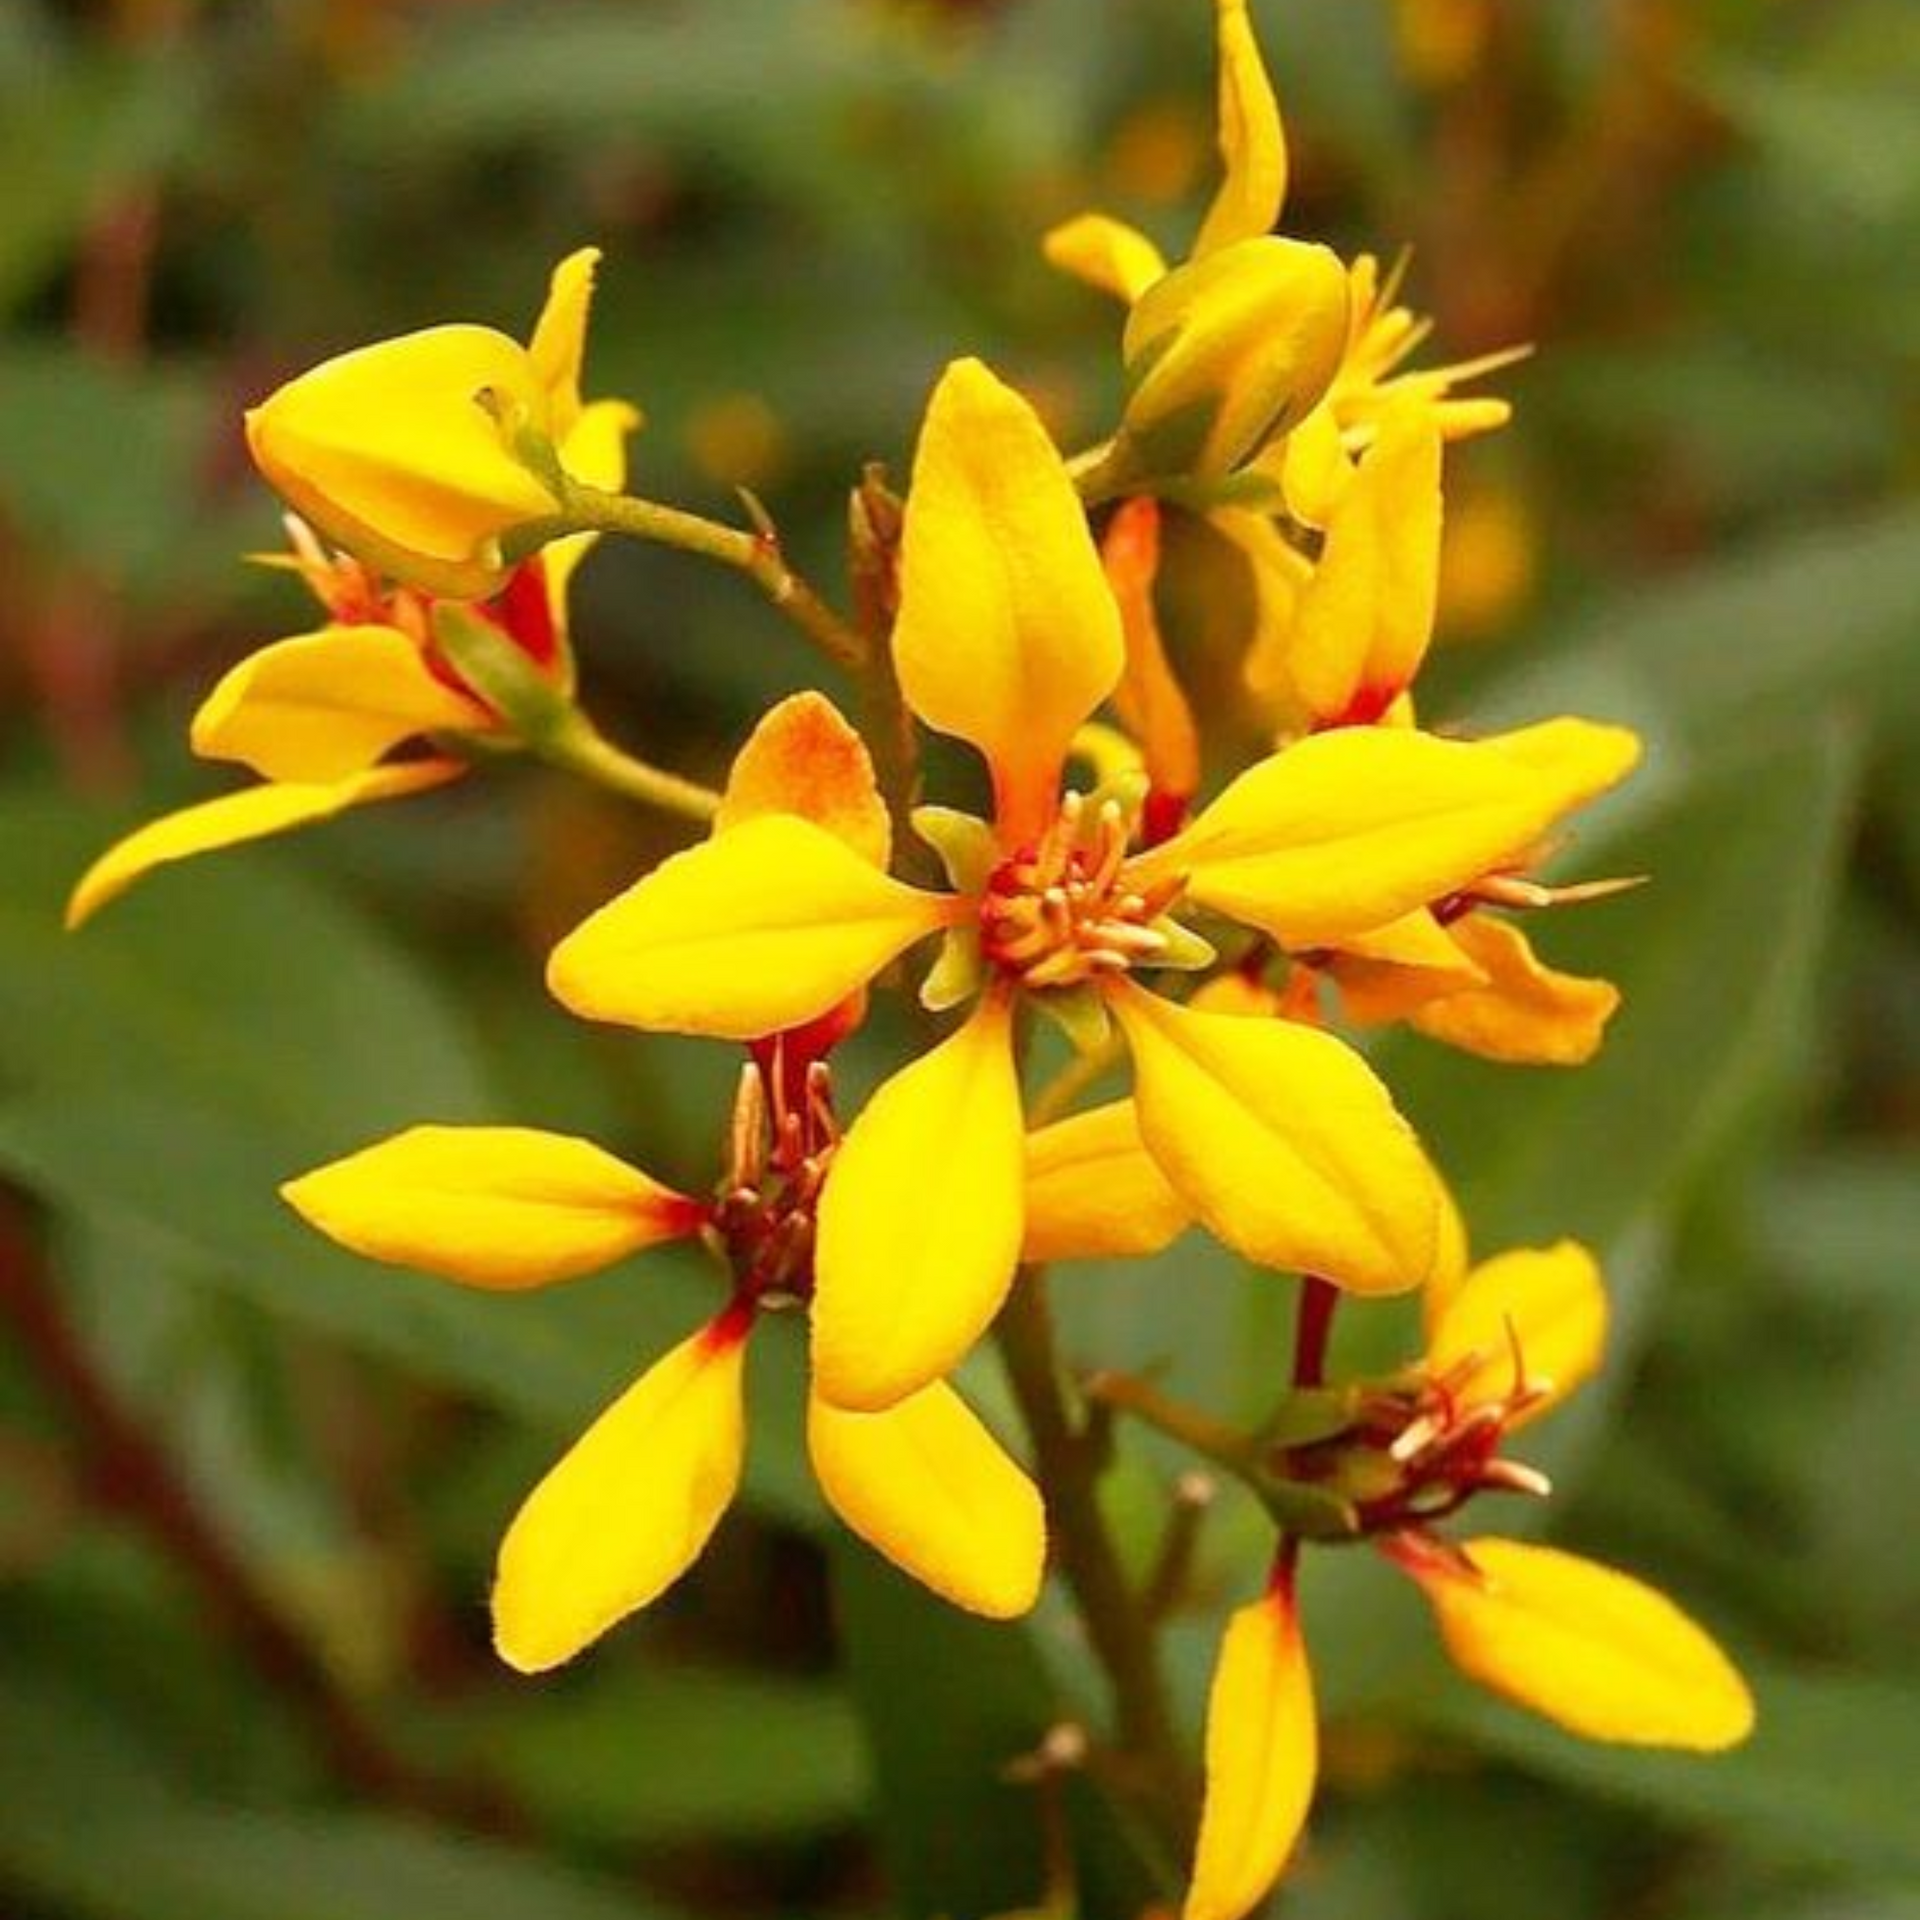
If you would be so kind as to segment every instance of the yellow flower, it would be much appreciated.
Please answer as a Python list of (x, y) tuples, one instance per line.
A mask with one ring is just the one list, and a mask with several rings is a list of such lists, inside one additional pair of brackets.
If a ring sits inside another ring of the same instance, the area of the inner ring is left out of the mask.
[(510, 567), (500, 548), (506, 534), (561, 513), (568, 477), (603, 487), (620, 462), (622, 442), (639, 418), (624, 401), (582, 402), (579, 383), (597, 249), (581, 249), (559, 264), (529, 346), (473, 324), (440, 326), (366, 347), (329, 360), (281, 388), (247, 415), (248, 442), (262, 473), (291, 506), (329, 538), (394, 578), (441, 596), (479, 599), (500, 591)]
[[(1471, 1679), (1589, 1739), (1708, 1752), (1738, 1744), (1752, 1728), (1753, 1704), (1745, 1683), (1712, 1639), (1663, 1595), (1618, 1571), (1563, 1551), (1486, 1536), (1449, 1542), (1431, 1528), (1482, 1491), (1546, 1492), (1544, 1478), (1498, 1453), (1504, 1435), (1552, 1407), (1597, 1368), (1605, 1339), (1606, 1301), (1596, 1266), (1583, 1248), (1565, 1241), (1548, 1249), (1511, 1251), (1428, 1293), (1428, 1353), (1404, 1380), (1359, 1392), (1350, 1426), (1287, 1454), (1289, 1476), (1344, 1501), (1352, 1528), (1415, 1580), (1433, 1607), (1446, 1650)], [(1237, 1920), (1259, 1903), (1284, 1868), (1307, 1814), (1318, 1760), (1312, 1685), (1294, 1590), (1294, 1543), (1286, 1545), (1264, 1597), (1234, 1613), (1222, 1644), (1208, 1701), (1205, 1808), (1184, 1920)]]
[(273, 562), (298, 573), (329, 617), (321, 628), (267, 645), (233, 666), (194, 715), (190, 738), (199, 756), (246, 765), (266, 783), (168, 814), (116, 842), (91, 866), (70, 895), (66, 924), (74, 928), (153, 868), (325, 819), (356, 806), (441, 785), (465, 772), (467, 760), (446, 753), (389, 763), (385, 756), (411, 740), (513, 739), (517, 724), (496, 703), (504, 682), (517, 709), (533, 703), (560, 712), (571, 702), (572, 657), (567, 634), (566, 586), (586, 547), (582, 540), (561, 541), (514, 568), (493, 601), (450, 610), (467, 626), (469, 648), (479, 641), (498, 656), (486, 693), (466, 680), (446, 651), (437, 602), (411, 588), (389, 585), (361, 562), (327, 552), (301, 520), (288, 516), (291, 552)]
[(1254, 1260), (1371, 1293), (1417, 1286), (1432, 1270), (1441, 1205), (1438, 1182), (1384, 1088), (1351, 1049), (1307, 1027), (1196, 1012), (1144, 989), (1136, 974), (1205, 964), (1212, 951), (1168, 916), (1181, 903), (1237, 921), (1289, 946), (1323, 945), (1393, 921), (1530, 848), (1562, 813), (1621, 776), (1636, 751), (1629, 734), (1558, 721), (1559, 760), (1410, 733), (1352, 730), (1306, 741), (1244, 772), (1181, 833), (1136, 853), (1123, 804), (1059, 792), (1068, 743), (1122, 675), (1122, 625), (1070, 480), (1032, 409), (976, 361), (949, 368), (930, 404), (906, 509), (894, 657), (905, 699), (922, 721), (977, 748), (993, 779), (993, 824), (934, 809), (917, 818), (946, 855), (956, 892), (935, 894), (890, 879), (816, 827), (779, 812), (745, 821), (665, 863), (562, 940), (549, 965), (551, 988), (576, 1013), (646, 1027), (735, 1039), (796, 1027), (832, 1007), (925, 937), (949, 936), (925, 996), (935, 1005), (979, 995), (964, 1024), (882, 1087), (848, 1135), (822, 1215), (814, 1330), (816, 1379), (829, 1401), (871, 1411), (947, 1372), (994, 1316), (1010, 1284), (1024, 1233), (1021, 1102), (1012, 1046), (1016, 1001), (1083, 1028), (1116, 1022), (1132, 1054), (1140, 1134), (1161, 1170), (1210, 1230)]

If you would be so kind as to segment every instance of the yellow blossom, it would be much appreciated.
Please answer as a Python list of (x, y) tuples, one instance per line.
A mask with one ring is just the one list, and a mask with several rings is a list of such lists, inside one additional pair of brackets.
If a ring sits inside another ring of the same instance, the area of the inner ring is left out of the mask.
[(1440, 1186), (1385, 1090), (1355, 1053), (1327, 1034), (1194, 1011), (1148, 991), (1136, 976), (1206, 964), (1211, 951), (1169, 915), (1182, 904), (1237, 921), (1289, 946), (1333, 942), (1397, 919), (1529, 849), (1564, 811), (1623, 773), (1635, 752), (1630, 735), (1555, 722), (1578, 751), (1559, 759), (1367, 728), (1315, 737), (1248, 769), (1177, 835), (1136, 851), (1125, 806), (1059, 791), (1070, 742), (1125, 671), (1123, 625), (1066, 471), (1030, 407), (977, 362), (959, 362), (943, 378), (927, 413), (906, 510), (895, 661), (904, 698), (923, 722), (975, 746), (993, 777), (993, 822), (928, 809), (918, 821), (946, 857), (955, 891), (932, 893), (891, 879), (814, 825), (778, 812), (742, 822), (662, 865), (561, 942), (548, 969), (557, 997), (585, 1016), (733, 1039), (789, 1028), (820, 1015), (928, 935), (947, 936), (924, 998), (943, 1007), (978, 995), (966, 1021), (882, 1088), (850, 1133), (822, 1211), (814, 1324), (817, 1382), (829, 1401), (868, 1411), (891, 1404), (950, 1368), (998, 1311), (1025, 1236), (1020, 1101), (1011, 1045), (1017, 1001), (1084, 1029), (1116, 1023), (1133, 1057), (1140, 1136), (1167, 1179), (1211, 1231), (1263, 1265), (1310, 1270), (1358, 1292), (1395, 1292), (1428, 1278), (1439, 1246)]
[[(1414, 1579), (1433, 1607), (1446, 1650), (1468, 1677), (1588, 1739), (1706, 1752), (1737, 1745), (1751, 1730), (1754, 1706), (1744, 1681), (1712, 1639), (1667, 1598), (1619, 1571), (1560, 1550), (1482, 1536), (1454, 1542), (1432, 1531), (1436, 1522), (1486, 1491), (1545, 1493), (1544, 1477), (1498, 1454), (1502, 1437), (1554, 1406), (1599, 1366), (1607, 1309), (1599, 1273), (1585, 1249), (1565, 1241), (1551, 1248), (1510, 1251), (1428, 1292), (1428, 1353), (1413, 1372), (1360, 1394), (1351, 1428), (1288, 1453), (1290, 1474), (1348, 1501), (1351, 1528)], [(1206, 1802), (1185, 1920), (1239, 1920), (1264, 1898), (1295, 1846), (1311, 1797), (1316, 1760), (1311, 1681), (1293, 1593), (1297, 1540), (1284, 1544), (1267, 1596), (1232, 1617), (1218, 1660), (1208, 1710)]]
[(500, 544), (513, 531), (554, 517), (563, 509), (568, 476), (601, 487), (637, 414), (623, 401), (582, 402), (579, 384), (597, 249), (570, 254), (554, 271), (547, 301), (528, 346), (486, 327), (443, 325), (356, 350), (325, 362), (281, 388), (247, 415), (248, 442), (262, 473), (291, 506), (329, 538), (388, 575), (436, 595), (477, 599), (500, 591), (510, 567)]

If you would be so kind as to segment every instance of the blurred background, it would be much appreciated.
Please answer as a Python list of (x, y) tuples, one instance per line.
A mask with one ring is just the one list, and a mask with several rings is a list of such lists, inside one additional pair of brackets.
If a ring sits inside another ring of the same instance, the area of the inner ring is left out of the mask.
[[(486, 1572), (504, 1519), (568, 1436), (714, 1298), (698, 1263), (661, 1256), (539, 1298), (479, 1298), (352, 1260), (294, 1224), (276, 1182), (415, 1120), (514, 1120), (587, 1132), (680, 1182), (711, 1181), (732, 1062), (726, 1050), (583, 1031), (538, 990), (544, 945), (665, 847), (667, 830), (528, 769), (156, 877), (76, 938), (57, 930), (66, 886), (116, 830), (232, 783), (187, 755), (183, 723), (221, 668), (310, 619), (289, 580), (241, 561), (278, 533), (237, 434), (240, 408), (325, 353), (444, 318), (528, 327), (555, 259), (588, 239), (607, 247), (588, 385), (644, 403), (635, 485), (715, 514), (746, 484), (830, 581), (846, 487), (868, 457), (902, 466), (929, 379), (956, 352), (985, 352), (1078, 444), (1110, 420), (1117, 314), (1039, 263), (1046, 226), (1096, 204), (1179, 241), (1211, 186), (1211, 9), (1199, 0), (519, 0), (0, 1), (0, 1912), (24, 1920), (647, 1920), (726, 1915), (983, 1915), (1037, 1899), (1050, 1807), (1005, 1764), (1097, 1692), (1063, 1620), (980, 1627), (906, 1587), (826, 1525), (799, 1454), (793, 1343), (764, 1342), (747, 1497), (683, 1587), (564, 1676), (522, 1682), (486, 1650)], [(1476, 727), (1572, 710), (1641, 727), (1650, 770), (1580, 837), (1580, 871), (1652, 873), (1644, 891), (1555, 919), (1546, 952), (1620, 980), (1628, 1001), (1601, 1062), (1577, 1074), (1495, 1068), (1397, 1040), (1380, 1057), (1458, 1184), (1479, 1252), (1576, 1232), (1604, 1251), (1620, 1322), (1604, 1381), (1524, 1452), (1556, 1473), (1552, 1534), (1633, 1566), (1715, 1623), (1756, 1678), (1762, 1731), (1729, 1760), (1648, 1759), (1577, 1745), (1451, 1680), (1414, 1597), (1368, 1556), (1320, 1555), (1306, 1599), (1329, 1728), (1326, 1788), (1307, 1856), (1277, 1906), (1300, 1920), (1911, 1920), (1920, 1913), (1920, 665), (1920, 10), (1898, 0), (1254, 0), (1295, 146), (1289, 232), (1411, 257), (1408, 290), (1449, 358), (1529, 339), (1512, 429), (1449, 457), (1445, 653), (1428, 671), (1425, 713)], [(747, 587), (679, 555), (603, 550), (579, 584), (575, 620), (590, 702), (618, 738), (708, 779), (769, 697), (812, 679), (812, 663)], [(1169, 1365), (1176, 1388), (1243, 1412), (1271, 1390), (1289, 1295), (1193, 1238), (1146, 1269), (1059, 1277), (1075, 1360)], [(1221, 1501), (1167, 1643), (1184, 1711), (1196, 1719), (1220, 1618), (1260, 1577), (1258, 1526)], [(1138, 1911), (1138, 1864), (1076, 1795), (1088, 1914)], [(1173, 1463), (1129, 1446), (1111, 1491), (1130, 1551), (1152, 1555)], [(1404, 1355), (1407, 1325), (1351, 1314), (1349, 1364)], [(847, 1066), (855, 1087), (886, 1057), (883, 1021)]]

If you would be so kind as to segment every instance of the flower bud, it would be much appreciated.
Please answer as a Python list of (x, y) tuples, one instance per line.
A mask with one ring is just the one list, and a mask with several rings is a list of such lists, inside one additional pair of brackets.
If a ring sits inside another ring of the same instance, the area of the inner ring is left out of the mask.
[(447, 325), (388, 340), (329, 360), (281, 388), (246, 416), (247, 437), (256, 464), (292, 507), (327, 537), (393, 577), (438, 595), (479, 599), (499, 589), (509, 568), (500, 548), (503, 535), (560, 513), (566, 484), (553, 448), (552, 398), (527, 349), (497, 331), (472, 325)]
[(1305, 416), (1321, 398), (1339, 369), (1350, 326), (1347, 277), (1337, 257), (1325, 246), (1269, 236), (1246, 239), (1179, 267), (1149, 287), (1131, 309), (1123, 342), (1128, 392), (1117, 455), (1122, 468), (1143, 479), (1218, 480), (1232, 474)]

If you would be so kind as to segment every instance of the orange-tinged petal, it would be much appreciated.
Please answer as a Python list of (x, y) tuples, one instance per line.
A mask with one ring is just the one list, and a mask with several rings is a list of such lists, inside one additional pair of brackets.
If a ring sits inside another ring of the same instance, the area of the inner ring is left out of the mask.
[(1073, 734), (1119, 679), (1124, 657), (1120, 621), (1072, 481), (1032, 407), (975, 359), (950, 365), (932, 397), (917, 450), (903, 533), (900, 612), (892, 643), (901, 686), (909, 705), (928, 725), (974, 744), (992, 768), (1003, 834), (1011, 845), (1034, 834), (1052, 814), (1060, 769)]
[(1546, 1394), (1511, 1425), (1523, 1424), (1562, 1400), (1597, 1371), (1604, 1354), (1609, 1310), (1599, 1268), (1587, 1248), (1566, 1239), (1546, 1249), (1514, 1249), (1474, 1266), (1457, 1284), (1427, 1298), (1428, 1364), (1437, 1373), (1446, 1373), (1470, 1359), (1478, 1363), (1456, 1390), (1463, 1407), (1505, 1398), (1515, 1386), (1516, 1350), (1529, 1386)]
[(564, 258), (552, 272), (547, 297), (528, 349), (536, 378), (549, 396), (552, 432), (558, 441), (571, 431), (581, 411), (580, 381), (596, 271), (603, 254), (597, 247), (583, 247)]
[(885, 869), (890, 855), (890, 821), (865, 743), (832, 702), (816, 692), (804, 691), (779, 702), (764, 715), (733, 762), (715, 824), (717, 832), (767, 813), (786, 813), (804, 818), (835, 836), (875, 868)]
[(1385, 415), (1376, 438), (1332, 512), (1323, 550), (1284, 642), (1250, 657), (1247, 676), (1257, 691), (1285, 683), (1317, 724), (1370, 724), (1378, 720), (1415, 676), (1431, 640), (1437, 600), (1441, 526), (1441, 438), (1431, 415), (1418, 408), (1398, 408)]
[(1218, 137), (1225, 174), (1192, 250), (1196, 258), (1234, 242), (1270, 232), (1283, 209), (1288, 179), (1288, 155), (1279, 108), (1250, 21), (1247, 0), (1218, 0)]
[(74, 929), (153, 868), (206, 852), (283, 832), (330, 817), (357, 805), (416, 792), (444, 783), (465, 771), (464, 762), (425, 760), (375, 768), (336, 782), (321, 784), (269, 784), (250, 788), (162, 816), (116, 842), (86, 871), (69, 898), (65, 925)]
[(1294, 946), (1329, 945), (1391, 922), (1523, 857), (1567, 810), (1623, 776), (1638, 756), (1638, 742), (1624, 729), (1568, 720), (1485, 741), (1460, 742), (1402, 729), (1348, 728), (1315, 736), (1270, 756), (1239, 776), (1182, 833), (1131, 863), (1130, 871), (1146, 881), (1185, 872), (1194, 899)]
[(1339, 987), (1346, 1017), (1365, 1026), (1409, 1019), (1438, 998), (1486, 985), (1487, 977), (1454, 939), (1452, 927), (1442, 927), (1432, 914), (1423, 910), (1371, 931), (1346, 937), (1326, 968)]
[(820, 1203), (812, 1341), (815, 1388), (833, 1404), (856, 1411), (876, 1411), (895, 1404), (954, 1367), (992, 1320), (1012, 1283), (1023, 1235), (1024, 1132), (1008, 1005), (990, 994), (958, 1030), (880, 1087), (839, 1145)]
[(578, 1015), (640, 1027), (744, 1040), (781, 1032), (811, 1020), (853, 993), (907, 946), (946, 923), (954, 910), (948, 901), (895, 882), (822, 828), (791, 814), (760, 815), (672, 857), (561, 940), (549, 959), (548, 984), (557, 998)]
[(994, 1619), (1013, 1619), (1031, 1610), (1044, 1573), (1046, 1530), (1042, 1501), (1031, 1481), (951, 1387), (937, 1381), (881, 1412), (849, 1412), (814, 1394), (808, 1412), (808, 1449), (824, 1495), (847, 1525), (897, 1566), (958, 1607)]
[(1025, 1235), (1021, 1259), (1028, 1262), (1104, 1257), (1143, 1257), (1162, 1251), (1189, 1225), (1193, 1209), (1170, 1183), (1143, 1142), (1133, 1101), (1124, 1099), (1085, 1111), (1035, 1130), (1028, 1137)]
[(1167, 658), (1154, 603), (1154, 584), (1158, 563), (1159, 506), (1155, 500), (1143, 496), (1124, 503), (1113, 515), (1101, 546), (1102, 561), (1121, 614), (1125, 647), (1125, 669), (1113, 692), (1114, 710), (1141, 746), (1151, 787), (1158, 793), (1185, 799), (1197, 790), (1200, 779), (1200, 749), (1192, 710)]
[(1043, 251), (1050, 264), (1129, 304), (1166, 271), (1165, 260), (1153, 243), (1137, 230), (1107, 216), (1085, 213), (1055, 227), (1043, 238)]
[(485, 730), (497, 724), (486, 707), (446, 685), (428, 669), (418, 643), (393, 628), (377, 625), (335, 626), (267, 646), (239, 662), (221, 679), (194, 717), (190, 741), (202, 757), (244, 763), (269, 781), (324, 784), (364, 770), (406, 738), (436, 730)]
[(1563, 973), (1540, 962), (1522, 930), (1510, 923), (1476, 911), (1461, 918), (1452, 929), (1457, 945), (1484, 972), (1485, 982), (1425, 1003), (1411, 1015), (1412, 1023), (1427, 1036), (1485, 1058), (1514, 1063), (1579, 1065), (1593, 1058), (1603, 1041), (1606, 1027), (1621, 1001), (1618, 990), (1608, 981)]
[(1140, 1134), (1170, 1181), (1217, 1237), (1259, 1264), (1318, 1275), (1357, 1293), (1391, 1293), (1420, 1285), (1436, 1264), (1442, 1195), (1438, 1178), (1382, 1083), (1351, 1048), (1331, 1036), (1296, 1023), (1189, 1011), (1128, 984), (1109, 997), (1133, 1053)]
[(1312, 1799), (1318, 1764), (1317, 1720), (1311, 1675), (1296, 1609), (1287, 1593), (1277, 1590), (1231, 1615), (1210, 1688), (1205, 1740), (1205, 1793), (1195, 1865), (1181, 1920), (1239, 1920), (1258, 1905), (1279, 1878), (1300, 1835)]
[(491, 1289), (523, 1289), (592, 1272), (644, 1247), (698, 1231), (704, 1208), (581, 1138), (527, 1128), (417, 1126), (285, 1184), (281, 1195), (315, 1228), (362, 1255)]
[(539, 431), (548, 427), (548, 401), (526, 349), (490, 328), (453, 324), (406, 335), (330, 359), (278, 390), (245, 418), (249, 446), (263, 474), (290, 505), (324, 535), (377, 566), (431, 592), (474, 598), (495, 590), (502, 574), (498, 540), (508, 529), (555, 512), (553, 493), (511, 451), (501, 415), (519, 413)]
[(1427, 1554), (1395, 1556), (1422, 1587), (1435, 1610), (1448, 1653), (1470, 1678), (1587, 1739), (1714, 1752), (1737, 1744), (1750, 1733), (1755, 1713), (1747, 1685), (1712, 1638), (1664, 1595), (1619, 1571), (1565, 1552), (1501, 1539), (1479, 1538), (1460, 1545), (1473, 1572)]
[(542, 1672), (565, 1662), (630, 1613), (650, 1603), (696, 1560), (737, 1489), (744, 1456), (744, 1328), (722, 1318), (674, 1348), (606, 1409), (528, 1497), (502, 1541), (492, 1599), (496, 1651), (522, 1673)]

